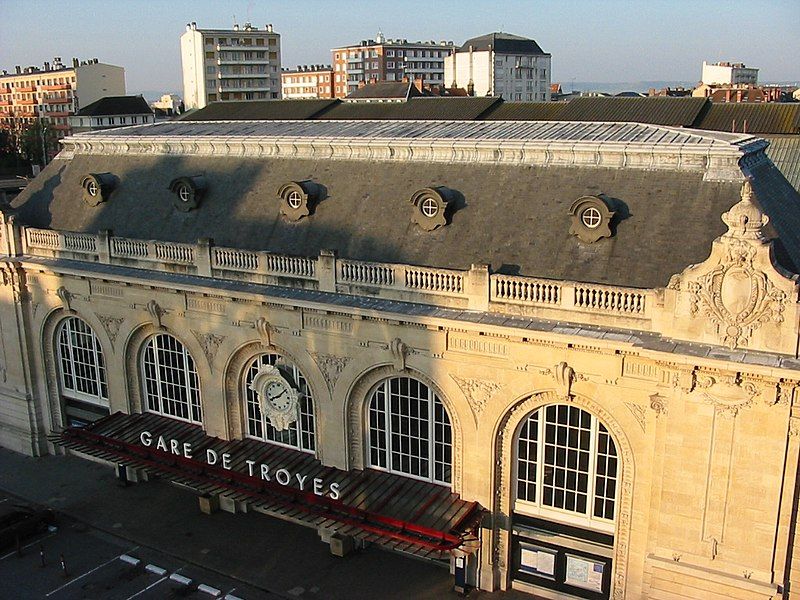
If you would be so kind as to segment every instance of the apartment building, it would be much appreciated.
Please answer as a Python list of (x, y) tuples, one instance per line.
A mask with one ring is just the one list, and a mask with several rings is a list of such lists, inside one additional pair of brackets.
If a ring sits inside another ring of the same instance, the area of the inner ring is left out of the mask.
[(333, 69), (331, 65), (298, 65), (296, 70), (283, 70), (281, 74), (281, 80), (282, 98), (287, 99), (328, 99), (333, 98)]
[(757, 84), (759, 69), (746, 67), (743, 63), (720, 62), (714, 63), (709, 63), (704, 60), (702, 68), (701, 83), (709, 85), (753, 85)]
[(154, 112), (142, 95), (134, 96), (113, 96), (105, 97), (82, 108), (73, 116), (69, 118), (72, 131), (76, 133), (121, 127), (132, 125), (149, 124), (154, 122)]
[(444, 59), (454, 51), (453, 41), (422, 41), (410, 42), (405, 39), (388, 39), (379, 31), (375, 39), (363, 40), (357, 45), (345, 46), (331, 49), (334, 74), (334, 90), (333, 97), (341, 98), (358, 89), (359, 82), (401, 81), (406, 80), (421, 79), (426, 86), (445, 86), (444, 69)]
[(444, 61), (446, 82), (448, 86), (465, 88), (471, 96), (499, 96), (510, 101), (549, 101), (551, 97), (551, 55), (544, 52), (535, 40), (515, 35), (500, 32), (496, 32), (473, 38), (468, 40)]
[(40, 119), (49, 124), (60, 139), (71, 133), (69, 117), (75, 114), (82, 106), (86, 106), (106, 96), (120, 96), (125, 94), (125, 68), (98, 62), (97, 57), (83, 62), (73, 57), (71, 66), (64, 65), (59, 57), (55, 57), (52, 63), (44, 61), (43, 68), (16, 66), (13, 74), (4, 70), (0, 76), (0, 127), (19, 132), (25, 129), (36, 120)]
[(186, 24), (186, 30), (181, 37), (181, 54), (185, 105), (187, 109), (201, 108), (214, 101), (231, 101), (277, 99), (281, 97), (280, 74), (281, 70), (280, 35), (274, 32), (270, 23), (262, 30), (248, 23), (241, 27), (235, 23), (232, 29), (198, 29), (196, 23)]

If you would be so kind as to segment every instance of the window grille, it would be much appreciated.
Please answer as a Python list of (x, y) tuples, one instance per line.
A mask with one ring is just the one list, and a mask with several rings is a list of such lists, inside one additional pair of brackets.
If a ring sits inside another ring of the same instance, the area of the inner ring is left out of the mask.
[(452, 432), (449, 417), (440, 399), (428, 386), (412, 378), (398, 377), (388, 379), (380, 383), (374, 391), (370, 400), (368, 410), (369, 451), (368, 458), (370, 466), (438, 483), (451, 484), (452, 446)]
[[(297, 367), (276, 354), (262, 354), (251, 362), (246, 372), (244, 380), (244, 396), (246, 405), (247, 425), (247, 436), (253, 438), (271, 442), (310, 452), (315, 452), (315, 421), (311, 391), (305, 378)], [(266, 365), (277, 366), (283, 376), (299, 393), (300, 418), (289, 426), (289, 430), (277, 431), (261, 413), (258, 395), (249, 387), (260, 367)]]
[(613, 522), (615, 515), (616, 493), (619, 462), (616, 447), (607, 429), (591, 414), (575, 406), (563, 405), (549, 405), (534, 412), (522, 423), (517, 437), (516, 490), (517, 509), (538, 508), (542, 512), (532, 511), (538, 514), (548, 511), (577, 517), (587, 522), (602, 523)]
[(142, 355), (142, 368), (147, 411), (154, 412), (198, 424), (202, 422), (202, 416), (200, 398), (199, 379), (193, 358), (186, 348), (173, 336), (161, 333), (154, 336), (147, 342)]

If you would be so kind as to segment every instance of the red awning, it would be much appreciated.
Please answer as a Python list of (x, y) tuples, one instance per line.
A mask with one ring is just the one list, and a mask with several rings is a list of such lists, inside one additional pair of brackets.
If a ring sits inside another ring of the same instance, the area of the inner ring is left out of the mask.
[[(70, 428), (49, 438), (53, 443), (106, 460), (139, 469), (197, 490), (201, 494), (221, 494), (246, 504), (248, 508), (311, 526), (320, 527), (394, 549), (433, 559), (446, 559), (454, 549), (472, 553), (478, 546), (476, 530), (484, 511), (478, 503), (465, 501), (444, 486), (374, 470), (344, 471), (322, 465), (312, 454), (251, 439), (228, 441), (206, 435), (201, 427), (150, 413), (134, 414), (115, 413), (83, 428)], [(149, 432), (150, 446), (142, 442), (142, 432)], [(266, 465), (268, 480), (262, 477), (262, 465)], [(216, 457), (216, 464), (209, 464), (208, 456)], [(191, 459), (184, 456), (188, 448)], [(223, 455), (228, 456), (223, 467)]]

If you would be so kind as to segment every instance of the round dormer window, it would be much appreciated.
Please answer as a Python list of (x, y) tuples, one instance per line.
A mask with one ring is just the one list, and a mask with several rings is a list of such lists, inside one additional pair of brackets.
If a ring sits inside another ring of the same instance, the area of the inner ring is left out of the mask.
[(181, 201), (185, 203), (189, 202), (192, 197), (192, 192), (190, 188), (186, 185), (180, 185), (178, 189), (178, 196)]
[(584, 226), (590, 229), (595, 229), (601, 224), (602, 220), (602, 216), (599, 210), (593, 206), (585, 209), (581, 214), (581, 220)]
[(421, 211), (425, 217), (430, 218), (435, 217), (439, 210), (438, 204), (434, 198), (430, 197), (425, 197), (421, 204)]
[(97, 185), (94, 180), (90, 179), (86, 186), (86, 190), (88, 194), (92, 197), (96, 197), (99, 190)]
[(301, 206), (303, 201), (302, 196), (298, 191), (291, 191), (288, 195), (286, 200), (289, 207), (296, 210)]

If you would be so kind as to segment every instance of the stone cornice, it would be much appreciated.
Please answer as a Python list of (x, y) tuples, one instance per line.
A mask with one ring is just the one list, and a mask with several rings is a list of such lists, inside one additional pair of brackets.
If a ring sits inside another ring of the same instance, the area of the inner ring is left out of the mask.
[[(322, 123), (297, 122), (302, 131), (295, 135), (281, 128), (286, 122), (262, 125), (261, 130), (245, 135), (236, 135), (236, 127), (226, 132), (225, 123), (210, 123), (221, 134), (201, 132), (187, 124), (159, 130), (158, 126), (130, 128), (102, 134), (79, 134), (62, 140), (64, 149), (59, 157), (67, 159), (77, 154), (189, 156), (338, 160), (464, 163), (692, 171), (703, 173), (706, 180), (739, 181), (743, 178), (738, 162), (747, 155), (751, 160), (765, 160), (766, 141), (747, 136), (634, 124), (617, 136), (595, 130), (598, 124), (555, 123), (547, 132), (517, 130), (502, 122), (506, 129), (498, 129), (495, 123), (460, 123), (467, 131), (461, 134), (454, 122), (450, 128), (438, 121), (430, 135), (421, 130), (414, 137), (390, 123), (372, 131), (365, 127), (376, 122), (338, 122), (338, 129)], [(613, 127), (622, 124), (604, 124)]]

